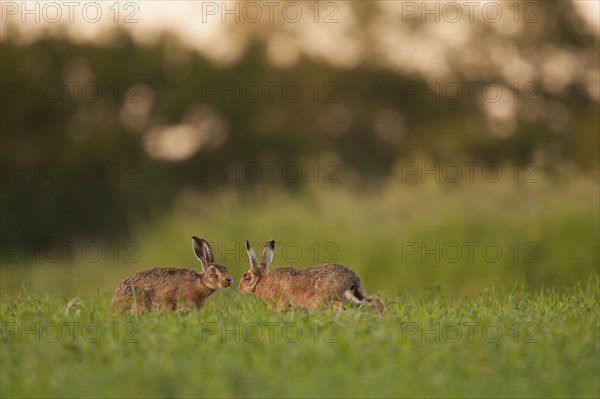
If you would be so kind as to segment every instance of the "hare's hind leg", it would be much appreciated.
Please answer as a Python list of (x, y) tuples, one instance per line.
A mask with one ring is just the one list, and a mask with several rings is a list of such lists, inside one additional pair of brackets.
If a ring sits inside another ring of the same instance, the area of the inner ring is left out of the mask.
[(129, 298), (130, 309), (130, 313), (134, 314), (147, 312), (153, 310), (153, 305), (152, 290), (147, 288), (141, 289), (142, 288), (132, 287), (132, 297)]
[(113, 312), (114, 313), (119, 313), (129, 311), (131, 308), (131, 302), (126, 298), (116, 297), (116, 296), (111, 300), (111, 304)]
[(375, 307), (379, 314), (380, 315), (384, 314), (385, 308), (385, 307), (382, 300), (378, 297), (374, 296), (370, 297), (366, 297), (367, 301), (373, 306)]
[(331, 308), (336, 311), (338, 311), (340, 312), (345, 310), (345, 307), (342, 301), (336, 300), (331, 300), (323, 304), (326, 305), (325, 308)]
[(331, 293), (325, 296), (322, 300), (318, 301), (311, 301), (309, 306), (314, 309), (318, 308), (326, 310), (327, 309), (332, 309), (336, 311), (345, 311), (344, 297), (338, 293)]

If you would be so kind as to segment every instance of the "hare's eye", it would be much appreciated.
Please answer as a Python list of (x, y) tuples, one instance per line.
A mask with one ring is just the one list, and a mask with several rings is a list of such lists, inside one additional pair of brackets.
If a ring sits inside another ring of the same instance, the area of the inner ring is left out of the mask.
[(243, 279), (247, 279), (249, 276), (248, 272), (245, 272), (243, 275)]
[(213, 267), (212, 266), (209, 270), (211, 274), (217, 274), (217, 270)]

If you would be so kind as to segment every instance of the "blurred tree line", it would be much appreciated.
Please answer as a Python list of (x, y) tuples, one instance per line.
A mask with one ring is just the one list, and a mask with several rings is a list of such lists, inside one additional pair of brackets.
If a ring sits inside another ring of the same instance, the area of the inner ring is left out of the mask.
[[(549, 90), (538, 81), (512, 82), (496, 70), (487, 70), (477, 78), (460, 64), (461, 52), (457, 52), (451, 80), (432, 81), (416, 73), (403, 73), (367, 60), (350, 69), (305, 56), (293, 65), (281, 69), (266, 61), (266, 42), (258, 35), (251, 40), (243, 56), (230, 66), (217, 65), (199, 53), (186, 50), (173, 35), (164, 34), (154, 46), (139, 46), (126, 30), (118, 30), (112, 45), (73, 42), (60, 36), (51, 36), (23, 45), (10, 30), (1, 41), (2, 108), (0, 121), (2, 174), (0, 202), (2, 240), (38, 243), (83, 236), (109, 237), (127, 233), (136, 221), (167, 210), (180, 190), (192, 187), (208, 193), (222, 185), (232, 185), (241, 189), (254, 187), (253, 170), (245, 169), (251, 176), (240, 175), (249, 164), (274, 165), (277, 174), (285, 164), (298, 163), (307, 175), (316, 161), (321, 174), (329, 172), (322, 165), (333, 165), (358, 181), (375, 181), (390, 174), (399, 161), (425, 158), (434, 161), (535, 162), (550, 170), (563, 163), (577, 164), (581, 171), (598, 166), (598, 103), (579, 84), (569, 84), (559, 90)], [(508, 38), (524, 49), (544, 44), (576, 51), (597, 52), (598, 36), (578, 29), (562, 13), (566, 2), (539, 3), (553, 23), (534, 27), (517, 39)], [(302, 190), (291, 178), (277, 181), (291, 190)], [(500, 107), (499, 119), (486, 114), (485, 107)], [(502, 106), (516, 110), (503, 120)], [(500, 88), (504, 101), (494, 101)], [(270, 184), (264, 176), (259, 183)]]

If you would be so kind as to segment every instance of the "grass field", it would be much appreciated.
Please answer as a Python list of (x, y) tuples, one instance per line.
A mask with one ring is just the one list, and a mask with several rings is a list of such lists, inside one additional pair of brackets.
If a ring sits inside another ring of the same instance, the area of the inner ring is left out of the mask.
[[(1, 397), (15, 397), (272, 397), (474, 397), (596, 398), (600, 396), (599, 335), (600, 292), (598, 276), (600, 257), (598, 178), (583, 177), (543, 178), (536, 184), (523, 184), (507, 178), (494, 183), (408, 184), (394, 178), (381, 186), (362, 189), (351, 184), (307, 187), (296, 193), (259, 187), (243, 192), (225, 189), (207, 193), (183, 192), (171, 211), (157, 214), (151, 223), (140, 221), (131, 237), (123, 241), (81, 239), (72, 257), (65, 252), (57, 259), (43, 248), (3, 247), (1, 275)], [(255, 297), (240, 294), (236, 285), (248, 264), (243, 245), (246, 238), (259, 245), (272, 238), (277, 241), (273, 266), (291, 265), (301, 267), (336, 260), (359, 272), (367, 292), (384, 297), (388, 311), (380, 319), (374, 310), (322, 311), (307, 315), (302, 312), (281, 313), (270, 311)], [(152, 313), (137, 317), (111, 314), (109, 300), (118, 282), (133, 272), (151, 266), (199, 267), (191, 248), (191, 235), (202, 236), (212, 243), (217, 261), (227, 266), (235, 280), (234, 287), (213, 294), (204, 309), (187, 313)], [(103, 249), (102, 256), (92, 261), (79, 249), (92, 244)]]
[(381, 319), (371, 309), (351, 309), (342, 313), (326, 310), (307, 315), (303, 312), (280, 313), (269, 310), (258, 300), (232, 289), (215, 293), (203, 310), (186, 313), (153, 313), (140, 316), (112, 315), (106, 295), (83, 299), (51, 295), (23, 293), (18, 299), (3, 300), (1, 305), (2, 339), (1, 367), (2, 397), (73, 397), (425, 397), (544, 397), (599, 397), (599, 335), (600, 289), (597, 275), (584, 284), (572, 287), (562, 294), (550, 292), (531, 294), (518, 289), (504, 290), (492, 286), (475, 296), (447, 300), (441, 288), (433, 295), (385, 295), (388, 309)]

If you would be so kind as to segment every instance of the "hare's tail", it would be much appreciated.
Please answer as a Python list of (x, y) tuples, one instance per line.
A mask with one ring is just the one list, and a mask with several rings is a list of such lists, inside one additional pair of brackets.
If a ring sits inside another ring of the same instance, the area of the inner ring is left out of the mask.
[(364, 305), (367, 302), (374, 306), (380, 315), (383, 314), (385, 308), (382, 300), (378, 297), (374, 296), (368, 297), (362, 292), (361, 288), (353, 284), (349, 289), (344, 292), (344, 297), (348, 300), (360, 306)]

